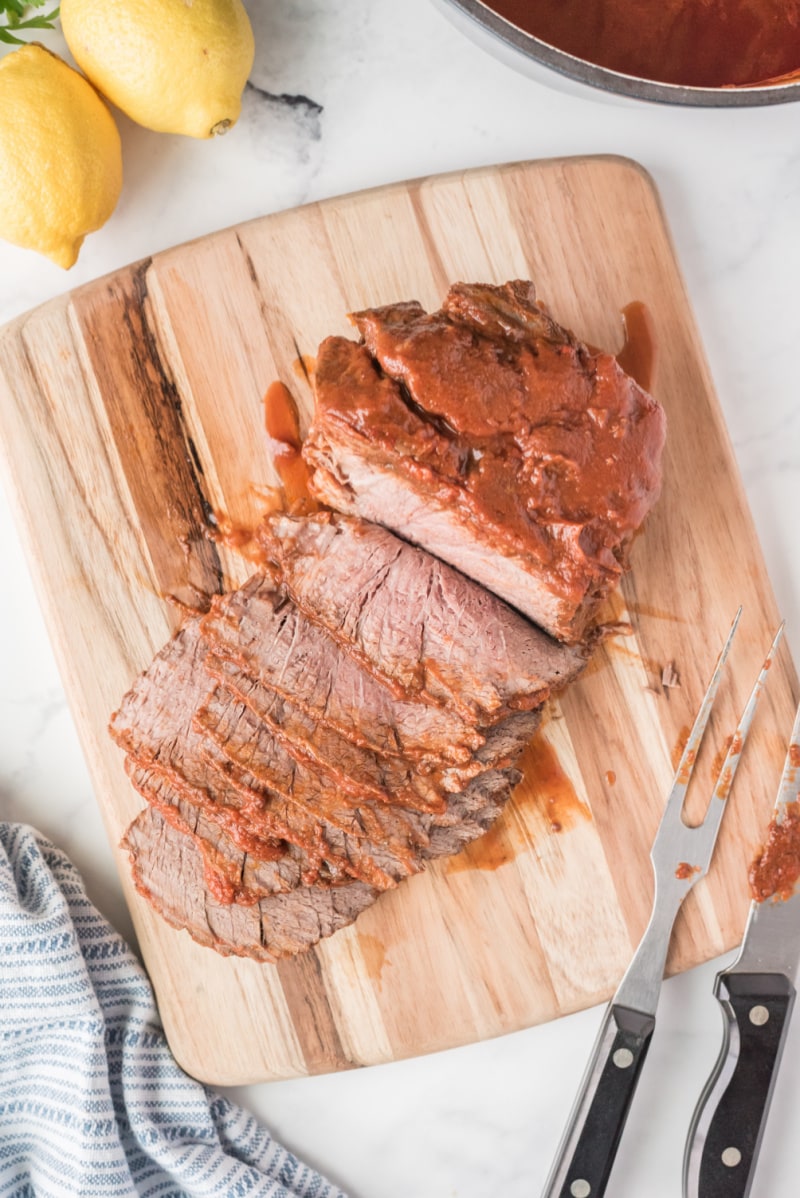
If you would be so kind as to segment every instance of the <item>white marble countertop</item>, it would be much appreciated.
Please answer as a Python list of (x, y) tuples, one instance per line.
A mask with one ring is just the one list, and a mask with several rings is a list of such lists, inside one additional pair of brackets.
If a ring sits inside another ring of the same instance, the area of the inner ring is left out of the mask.
[[(525, 78), (472, 44), (427, 0), (270, 0), (249, 0), (258, 39), (256, 65), (240, 123), (229, 136), (211, 144), (149, 133), (121, 118), (126, 179), (120, 206), (107, 226), (88, 240), (75, 269), (66, 274), (44, 259), (0, 243), (0, 322), (141, 256), (248, 218), (311, 200), (413, 176), (504, 161), (599, 152), (631, 156), (650, 170), (660, 191), (791, 642), (800, 651), (800, 566), (796, 530), (800, 499), (800, 402), (793, 367), (800, 338), (800, 111), (797, 105), (738, 110), (691, 110), (640, 104)], [(527, 1198), (540, 1192), (601, 1016), (595, 1010), (495, 1041), (416, 1060), (336, 1075), (249, 1087), (235, 1092), (286, 1144), (332, 1177), (355, 1198)], [(126, 936), (131, 931), (117, 876), (11, 515), (0, 495), (0, 816), (33, 823), (64, 847), (79, 867), (95, 902)], [(683, 1145), (691, 1110), (719, 1047), (721, 1024), (711, 985), (718, 961), (665, 984), (656, 1035), (608, 1192), (616, 1198), (672, 1198), (679, 1193)], [(800, 1022), (790, 1036), (752, 1198), (797, 1198)]]

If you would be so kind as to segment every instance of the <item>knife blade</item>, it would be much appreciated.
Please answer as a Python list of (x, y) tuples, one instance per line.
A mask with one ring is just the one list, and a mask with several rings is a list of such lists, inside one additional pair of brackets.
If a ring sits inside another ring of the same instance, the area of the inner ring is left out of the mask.
[[(687, 1137), (683, 1173), (683, 1198), (748, 1198), (794, 1003), (800, 955), (800, 885), (780, 875), (774, 881), (775, 894), (752, 901), (739, 954), (731, 966), (717, 975), (713, 989), (723, 1011), (724, 1031), (721, 1052), (695, 1108)], [(778, 845), (784, 829), (786, 864), (800, 867), (800, 836), (795, 844), (788, 841), (798, 823), (800, 788), (800, 711), (798, 707), (771, 823)]]

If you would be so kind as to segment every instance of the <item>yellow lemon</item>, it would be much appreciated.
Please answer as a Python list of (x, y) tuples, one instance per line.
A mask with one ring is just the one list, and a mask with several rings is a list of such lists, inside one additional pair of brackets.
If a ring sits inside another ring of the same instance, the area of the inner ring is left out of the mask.
[(226, 131), (237, 120), (241, 110), (241, 96), (254, 59), (254, 38), (249, 18), (240, 0), (107, 0), (63, 0), (60, 8), (62, 28), (74, 59), (97, 88), (133, 120), (150, 129), (204, 138)]
[(91, 84), (56, 55), (33, 43), (0, 58), (0, 237), (16, 245), (39, 251), (66, 269), (74, 264), (86, 234), (102, 226), (114, 210), (122, 185), (121, 141), (112, 115)]

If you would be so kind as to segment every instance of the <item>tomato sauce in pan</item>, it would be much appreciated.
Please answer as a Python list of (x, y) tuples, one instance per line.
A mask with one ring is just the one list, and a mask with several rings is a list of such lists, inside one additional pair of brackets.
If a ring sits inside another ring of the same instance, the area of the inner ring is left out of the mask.
[(705, 87), (745, 86), (771, 81), (800, 72), (800, 0), (491, 0), (487, 6), (526, 32), (560, 50), (600, 66), (629, 75), (671, 84)]

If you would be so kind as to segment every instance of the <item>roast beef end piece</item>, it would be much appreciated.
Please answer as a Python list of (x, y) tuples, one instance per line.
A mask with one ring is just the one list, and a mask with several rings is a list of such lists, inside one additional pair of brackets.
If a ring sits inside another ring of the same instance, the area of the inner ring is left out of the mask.
[[(544, 305), (537, 301), (534, 283), (528, 280), (513, 280), (501, 285), (456, 283), (450, 287), (439, 314), (444, 321), (465, 326), (474, 332), (497, 341), (514, 341), (532, 344), (543, 341), (558, 345), (577, 345), (574, 335), (555, 321)], [(382, 328), (391, 327), (399, 331), (412, 329), (416, 320), (423, 319), (430, 323), (435, 317), (427, 315), (419, 303), (412, 301), (351, 313), (350, 319), (376, 356), (375, 342)]]
[(455, 855), (467, 845), (482, 836), (501, 814), (522, 776), (517, 769), (490, 770), (474, 779), (453, 801), (449, 808), (447, 818), (431, 829), (430, 842), (425, 851), (425, 858), (430, 859)]
[(382, 524), (446, 561), (516, 607), (557, 639), (572, 643), (582, 639), (601, 602), (627, 568), (630, 543), (659, 495), (665, 419), (662, 407), (622, 371), (613, 355), (593, 352), (556, 324), (521, 280), (501, 287), (458, 284), (439, 311), (427, 315), (418, 306), (394, 305), (358, 313), (353, 317), (365, 344), (327, 341), (320, 348), (315, 379), (316, 411), (304, 451), (313, 472), (311, 486), (318, 499)]

